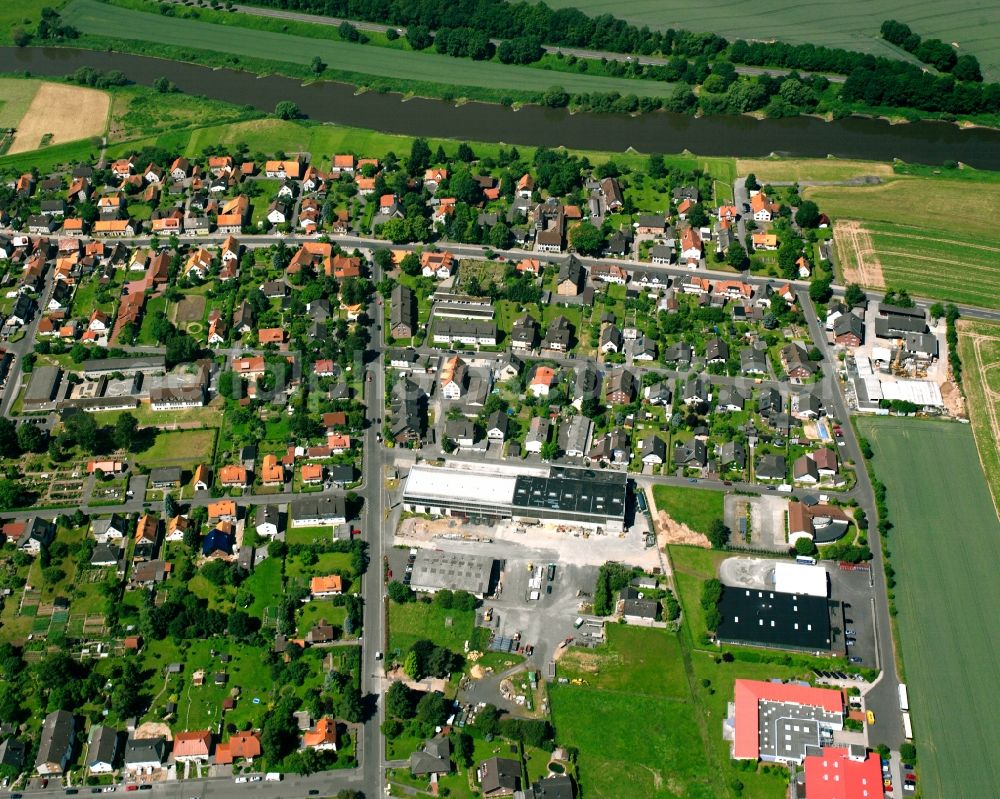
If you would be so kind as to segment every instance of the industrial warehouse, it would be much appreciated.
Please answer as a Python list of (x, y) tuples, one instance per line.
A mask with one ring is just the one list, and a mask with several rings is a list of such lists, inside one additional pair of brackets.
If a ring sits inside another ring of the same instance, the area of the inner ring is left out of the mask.
[(627, 481), (625, 474), (601, 472), (581, 468), (555, 467), (516, 469), (493, 465), (488, 472), (474, 465), (464, 463), (442, 467), (414, 466), (406, 478), (403, 501), (404, 510), (414, 513), (467, 518), (472, 523), (490, 524), (505, 519), (530, 523), (562, 524), (619, 533), (625, 529)]

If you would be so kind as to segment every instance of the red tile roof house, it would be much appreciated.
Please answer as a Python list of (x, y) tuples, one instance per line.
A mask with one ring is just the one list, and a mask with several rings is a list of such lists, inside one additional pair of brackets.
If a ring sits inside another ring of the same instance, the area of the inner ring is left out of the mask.
[(317, 377), (331, 377), (336, 375), (336, 371), (334, 361), (331, 359), (322, 359), (316, 361), (314, 365), (314, 372)]
[(208, 763), (211, 746), (211, 732), (206, 731), (181, 732), (174, 735), (173, 750), (174, 759), (178, 761), (199, 762)]
[(259, 736), (255, 733), (244, 733), (231, 736), (227, 742), (221, 742), (216, 746), (215, 759), (216, 764), (223, 765), (230, 764), (239, 759), (245, 759), (250, 761), (261, 755), (261, 746)]
[(270, 344), (283, 345), (286, 340), (286, 332), (281, 328), (265, 328), (258, 331), (258, 336), (259, 342), (262, 346)]
[(324, 470), (322, 464), (304, 464), (301, 468), (302, 483), (313, 485), (322, 483), (324, 475)]

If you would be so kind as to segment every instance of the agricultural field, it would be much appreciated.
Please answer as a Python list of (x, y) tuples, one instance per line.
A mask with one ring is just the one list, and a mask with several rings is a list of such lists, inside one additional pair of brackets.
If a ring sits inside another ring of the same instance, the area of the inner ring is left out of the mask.
[(0, 129), (16, 128), (30, 105), (42, 82), (34, 79), (0, 78)]
[(38, 88), (20, 122), (14, 126), (18, 130), (7, 153), (13, 154), (26, 152), (50, 145), (54, 145), (101, 135), (105, 132), (110, 104), (110, 97), (106, 92), (91, 88), (44, 82)]
[[(1000, 307), (994, 287), (1000, 272), (1000, 238), (990, 220), (1000, 209), (1000, 185), (989, 181), (973, 184), (968, 181), (931, 178), (900, 178), (875, 186), (807, 187), (802, 193), (834, 219), (836, 240), (845, 281), (859, 281), (872, 287), (904, 288), (915, 295), (986, 307)], [(932, 216), (926, 211), (931, 200), (936, 211)]]
[(878, 478), (886, 484), (888, 504), (893, 525), (888, 544), (896, 576), (895, 601), (916, 741), (921, 757), (921, 778), (924, 796), (1000, 796), (1000, 774), (981, 765), (991, 757), (994, 721), (992, 709), (996, 688), (994, 665), (1000, 646), (1000, 628), (995, 611), (1000, 601), (1000, 582), (996, 581), (995, 565), (1000, 557), (1000, 527), (978, 459), (972, 432), (965, 424), (896, 418), (874, 419), (858, 419), (859, 432), (869, 440), (875, 453), (872, 465)]
[(730, 1), (715, 7), (716, 12), (708, 19), (702, 7), (682, 0), (634, 0), (626, 5), (610, 0), (546, 0), (552, 8), (574, 7), (591, 16), (610, 14), (640, 25), (663, 29), (670, 28), (701, 32), (710, 31), (732, 40), (747, 39), (777, 40), (794, 44), (816, 44), (910, 60), (907, 53), (878, 38), (881, 22), (893, 18), (906, 23), (923, 37), (935, 37), (958, 44), (961, 52), (970, 52), (979, 58), (986, 80), (1000, 79), (1000, 40), (996, 37), (1000, 26), (1000, 6), (968, 0), (955, 0), (943, 6), (930, 0), (917, 0), (902, 7), (892, 0), (853, 0), (831, 5), (802, 5), (783, 0), (764, 0), (756, 5)]
[(982, 464), (993, 497), (994, 507), (1000, 509), (1000, 452), (998, 448), (1000, 440), (1000, 325), (981, 321), (960, 320), (958, 324), (959, 340), (959, 353), (962, 363), (963, 384), (965, 391), (968, 411)]
[(85, 34), (154, 42), (173, 47), (304, 65), (310, 64), (315, 56), (341, 70), (386, 78), (405, 76), (406, 80), (501, 90), (516, 86), (519, 90), (542, 92), (557, 84), (572, 92), (610, 92), (665, 97), (673, 93), (674, 85), (663, 82), (613, 78), (561, 73), (556, 76), (546, 70), (463, 59), (459, 69), (454, 58), (436, 53), (420, 53), (248, 28), (237, 28), (188, 19), (175, 18), (105, 5), (92, 0), (71, 0), (64, 12), (64, 19)]

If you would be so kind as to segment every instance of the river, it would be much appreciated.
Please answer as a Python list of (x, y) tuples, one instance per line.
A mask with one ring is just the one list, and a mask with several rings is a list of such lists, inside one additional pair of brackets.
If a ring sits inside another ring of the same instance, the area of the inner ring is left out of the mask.
[(980, 128), (962, 129), (950, 123), (928, 122), (894, 125), (882, 120), (857, 117), (827, 122), (811, 117), (759, 120), (744, 116), (714, 116), (698, 118), (661, 112), (634, 117), (625, 115), (578, 113), (532, 106), (517, 110), (480, 102), (457, 105), (440, 100), (416, 98), (404, 101), (400, 94), (356, 93), (353, 86), (330, 81), (304, 85), (297, 79), (279, 76), (259, 78), (252, 73), (127, 54), (64, 48), (0, 47), (0, 72), (28, 71), (39, 76), (64, 76), (82, 66), (121, 71), (132, 81), (146, 86), (165, 75), (182, 91), (272, 112), (279, 101), (292, 100), (311, 119), (398, 134), (597, 150), (671, 153), (689, 150), (703, 156), (763, 156), (773, 153), (790, 156), (851, 158), (886, 161), (896, 158), (909, 162), (937, 165), (952, 159), (983, 169), (1000, 169), (1000, 131)]

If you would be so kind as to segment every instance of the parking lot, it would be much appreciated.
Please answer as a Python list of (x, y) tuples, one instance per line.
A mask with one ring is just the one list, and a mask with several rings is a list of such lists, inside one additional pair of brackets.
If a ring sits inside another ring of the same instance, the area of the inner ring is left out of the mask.
[(770, 495), (746, 496), (735, 494), (726, 494), (724, 508), (724, 521), (732, 532), (732, 546), (738, 548), (743, 546), (754, 549), (764, 549), (776, 552), (787, 552), (789, 547), (786, 537), (785, 515), (788, 502), (786, 497)]

